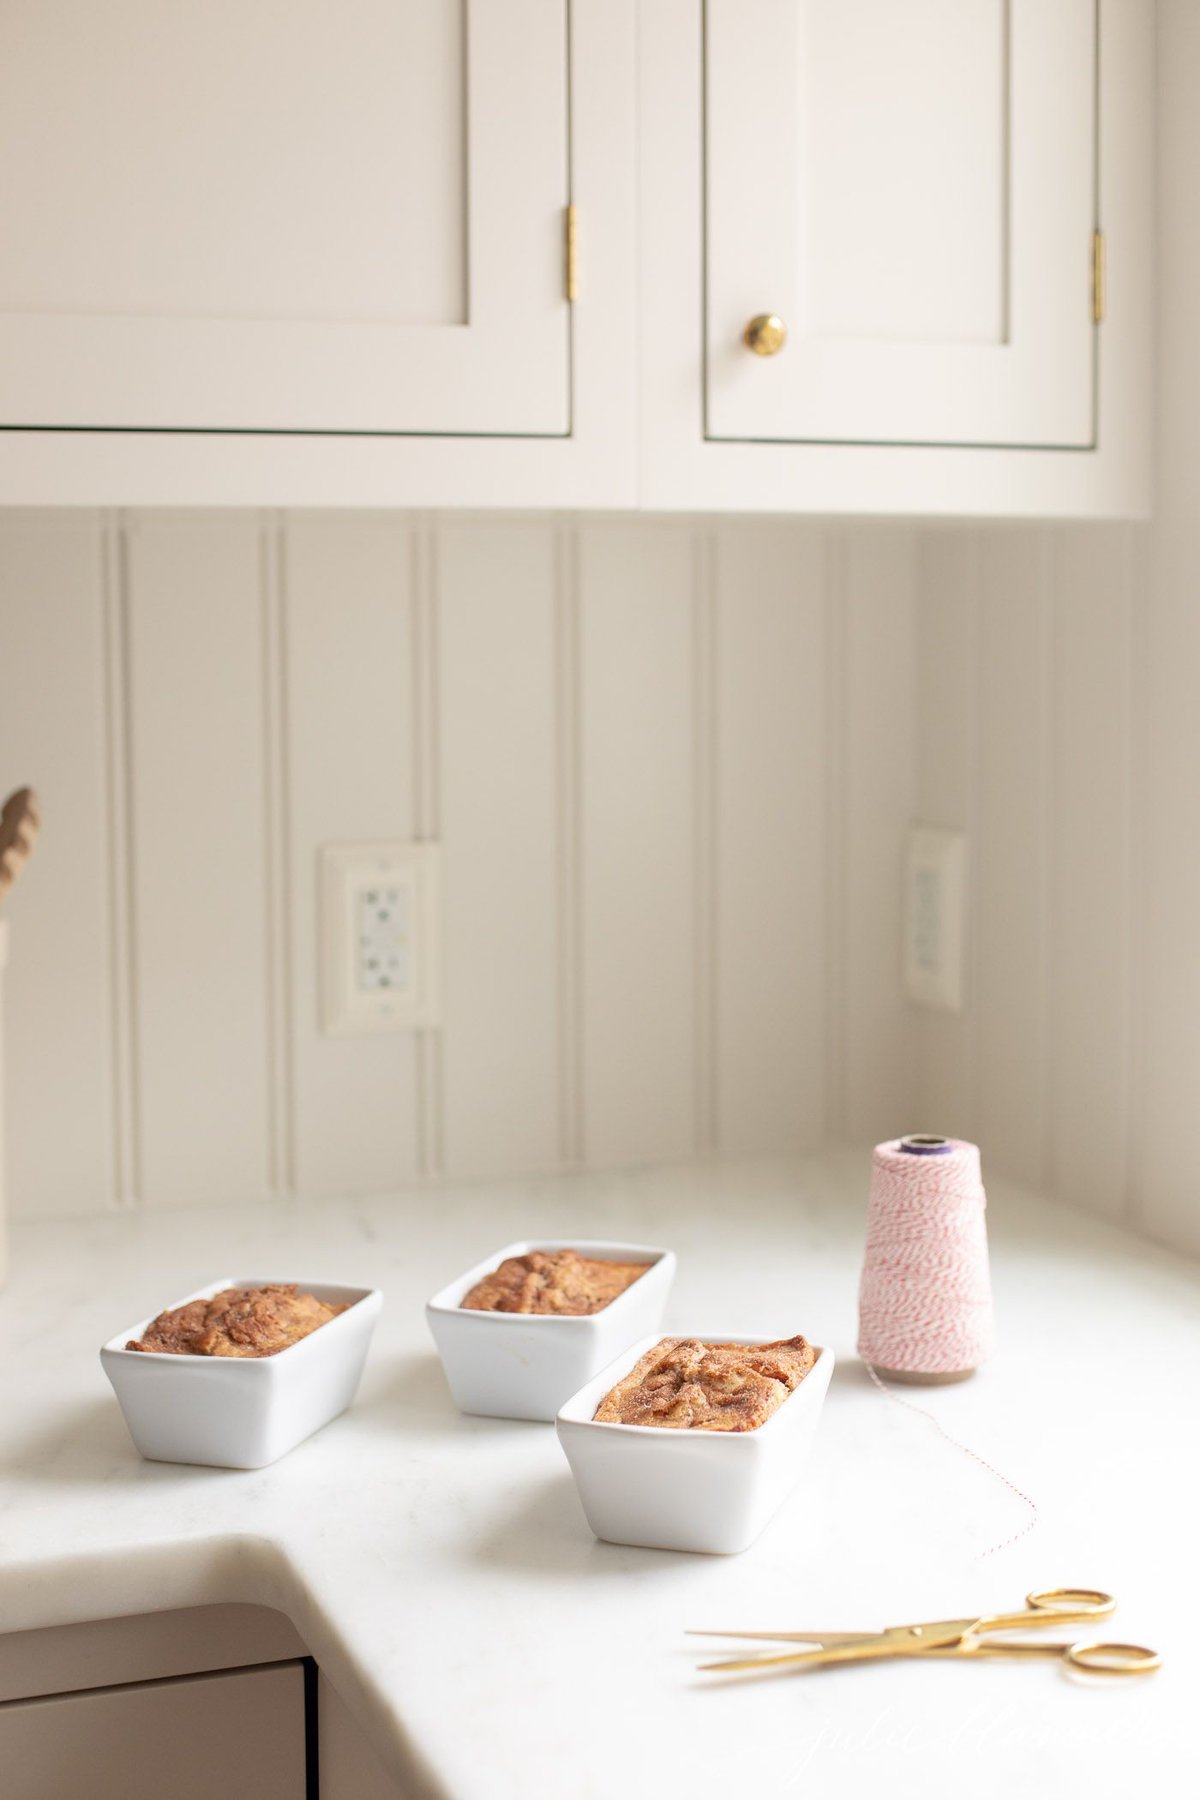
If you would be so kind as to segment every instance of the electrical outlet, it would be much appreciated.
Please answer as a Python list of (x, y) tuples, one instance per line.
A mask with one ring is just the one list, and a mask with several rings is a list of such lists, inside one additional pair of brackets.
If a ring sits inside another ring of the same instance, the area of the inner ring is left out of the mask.
[(356, 984), (359, 992), (404, 992), (409, 986), (412, 915), (411, 892), (407, 885), (386, 878), (356, 892), (356, 935), (357, 955)]
[(922, 826), (909, 829), (905, 863), (904, 894), (904, 986), (907, 996), (917, 1004), (959, 1013), (963, 1008), (965, 938), (967, 839), (963, 833)]
[(440, 956), (438, 906), (439, 846), (426, 844), (370, 843), (323, 847), (321, 854), (322, 924), (322, 1022), (325, 1033), (336, 1035), (408, 1030), (440, 1024)]

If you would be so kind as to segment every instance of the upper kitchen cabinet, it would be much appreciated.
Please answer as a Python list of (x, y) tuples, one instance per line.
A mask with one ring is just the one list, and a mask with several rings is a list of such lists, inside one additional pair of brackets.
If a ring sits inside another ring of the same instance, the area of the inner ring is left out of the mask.
[(0, 502), (576, 507), (932, 514), (1135, 515), (1148, 509), (1153, 0), (291, 0), (20, 0), (0, 14)]
[(88, 428), (564, 435), (569, 428), (569, 307), (563, 283), (563, 216), (569, 202), (565, 7), (540, 1), (288, 0), (287, 7), (227, 0), (44, 0), (21, 8), (0, 71), (0, 211), (4, 219), (2, 420), (8, 425)]
[(685, 0), (648, 7), (643, 42), (643, 500), (652, 506), (873, 512), (1090, 514), (1137, 513), (1148, 507), (1151, 9), (1143, 0), (689, 0)]
[(0, 30), (0, 499), (625, 504), (632, 503), (633, 12), (622, 0), (245, 0), (33, 0), (7, 8)]
[[(838, 0), (710, 0), (707, 8), (706, 377), (708, 434), (713, 438), (840, 443), (1091, 446), (1093, 440), (1096, 22), (1094, 0)], [(747, 324), (763, 312), (781, 317), (780, 327)]]

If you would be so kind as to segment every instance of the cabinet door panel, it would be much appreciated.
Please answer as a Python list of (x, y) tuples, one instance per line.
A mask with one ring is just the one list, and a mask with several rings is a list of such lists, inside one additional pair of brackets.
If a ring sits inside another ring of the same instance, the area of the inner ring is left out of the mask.
[[(1088, 446), (1094, 438), (1094, 330), (1091, 317), (1091, 240), (1095, 222), (1095, 0), (709, 0), (706, 13), (707, 155), (707, 436), (801, 441)], [(772, 312), (786, 320), (789, 341), (774, 357), (755, 356), (740, 341), (747, 320)]]
[(169, 1795), (171, 1800), (210, 1800), (221, 1792), (252, 1792), (255, 1800), (301, 1800), (306, 1791), (303, 1671), (299, 1661), (259, 1668), (9, 1703), (0, 1707), (0, 1783), (6, 1800), (129, 1800), (136, 1795)]
[(567, 0), (264, 0), (45, 0), (11, 10), (0, 33), (0, 425), (553, 434), (568, 430), (568, 309), (562, 287), (562, 211), (567, 198)]

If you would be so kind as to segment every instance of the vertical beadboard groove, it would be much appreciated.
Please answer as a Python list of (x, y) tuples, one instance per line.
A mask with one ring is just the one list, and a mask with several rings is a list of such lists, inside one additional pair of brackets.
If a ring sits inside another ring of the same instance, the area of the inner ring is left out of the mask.
[(559, 1150), (563, 1167), (577, 1167), (583, 1162), (582, 999), (582, 932), (579, 619), (579, 528), (573, 519), (560, 525), (556, 532), (555, 676), (558, 920), (559, 1037), (558, 1054)]
[(845, 1137), (847, 1119), (845, 1013), (846, 907), (846, 844), (845, 840), (847, 679), (848, 664), (846, 638), (847, 581), (844, 537), (837, 527), (829, 527), (824, 534), (825, 638), (825, 690), (826, 694), (824, 855), (826, 896), (826, 981), (825, 1034), (826, 1088), (825, 1138), (836, 1143)]
[(1054, 952), (1055, 906), (1054, 897), (1054, 868), (1053, 749), (1056, 729), (1055, 638), (1053, 584), (1053, 545), (1050, 529), (1042, 526), (1038, 531), (1039, 603), (1042, 654), (1040, 659), (1044, 765), (1040, 784), (1042, 837), (1042, 949), (1038, 988), (1040, 999), (1037, 1052), (1040, 1077), (1039, 1090), (1043, 1098), (1039, 1122), (1040, 1134), (1037, 1176), (1041, 1183), (1052, 1186), (1054, 1157), (1053, 1138), (1054, 1095), (1052, 1057), (1053, 1005), (1049, 975)]
[[(438, 720), (438, 687), (440, 664), (440, 593), (435, 532), (428, 526), (427, 583), (422, 611), (423, 631), (420, 677), (425, 693), (424, 715), (426, 722), (423, 759), (427, 770), (427, 835), (433, 841), (442, 835), (441, 743)], [(442, 1033), (427, 1031), (424, 1035), (428, 1091), (427, 1173), (438, 1177), (445, 1171), (445, 1079)]]
[[(425, 620), (427, 591), (432, 556), (431, 527), (427, 522), (414, 526), (411, 545), (411, 572), (413, 601), (411, 611), (412, 664), (414, 668), (412, 734), (414, 837), (419, 841), (431, 841), (430, 760), (426, 742), (431, 708), (424, 677), (424, 658), (428, 635)], [(431, 1126), (430, 1111), (432, 1047), (428, 1030), (417, 1032), (414, 1059), (414, 1123), (415, 1165), (418, 1178), (428, 1178), (431, 1173)]]
[(109, 970), (112, 1052), (112, 1199), (121, 1208), (138, 1204), (138, 1115), (134, 1034), (131, 853), (129, 839), (129, 770), (124, 531), (122, 515), (110, 509), (102, 516), (100, 545), (104, 657), (104, 732), (109, 922)]
[(1122, 583), (1124, 599), (1124, 637), (1122, 661), (1125, 675), (1123, 697), (1125, 712), (1122, 810), (1126, 853), (1122, 865), (1123, 966), (1122, 971), (1123, 1041), (1123, 1152), (1121, 1221), (1133, 1226), (1134, 1128), (1137, 1001), (1136, 984), (1136, 935), (1134, 929), (1134, 870), (1140, 866), (1136, 853), (1135, 770), (1138, 748), (1135, 676), (1136, 550), (1135, 527), (1128, 523), (1122, 527)]
[(965, 807), (968, 850), (967, 867), (967, 898), (964, 1012), (962, 1042), (967, 1064), (965, 1087), (971, 1135), (977, 1137), (980, 1106), (978, 1006), (980, 941), (980, 883), (970, 864), (978, 854), (981, 805), (981, 697), (986, 674), (981, 651), (982, 547), (978, 532), (971, 539), (969, 567), (969, 605), (966, 634), (969, 691), (972, 697), (972, 714), (968, 728), (968, 756), (965, 774)]
[(1145, 823), (1147, 740), (1146, 698), (1149, 688), (1147, 606), (1138, 604), (1139, 589), (1148, 590), (1149, 550), (1145, 528), (1127, 526), (1127, 589), (1129, 601), (1129, 681), (1130, 743), (1128, 791), (1129, 873), (1128, 902), (1129, 983), (1128, 1010), (1129, 1021), (1127, 1074), (1129, 1117), (1125, 1187), (1125, 1223), (1135, 1231), (1146, 1232), (1140, 1171), (1144, 1164), (1146, 1100), (1145, 944), (1148, 928), (1145, 877), (1148, 862)]
[(281, 1063), (282, 1085), (282, 1180), (285, 1191), (293, 1195), (299, 1191), (299, 1159), (297, 1109), (296, 1032), (298, 997), (295, 988), (295, 919), (291, 885), (293, 858), (294, 782), (291, 755), (291, 659), (288, 546), (286, 513), (275, 513), (275, 604), (277, 683), (277, 857), (282, 966), (279, 993), (280, 1021), (283, 1034)]
[(285, 548), (281, 513), (271, 509), (260, 515), (260, 603), (262, 643), (264, 802), (264, 964), (266, 1013), (268, 1190), (285, 1194), (294, 1191), (295, 1154), (291, 1068), (292, 1017), (290, 912), (286, 874), (290, 864), (288, 825), (290, 791), (287, 736)]
[[(419, 841), (437, 841), (440, 834), (440, 786), (438, 708), (439, 661), (438, 634), (439, 571), (437, 525), (433, 516), (425, 515), (413, 535), (414, 573), (413, 636), (414, 666), (414, 751), (416, 835)], [(444, 1118), (444, 1076), (441, 1032), (422, 1029), (416, 1047), (416, 1133), (418, 1174), (429, 1179), (442, 1175), (445, 1165)]]
[(703, 1156), (715, 1153), (719, 1141), (717, 1085), (718, 982), (717, 799), (716, 771), (718, 716), (717, 639), (715, 541), (711, 528), (698, 526), (693, 539), (694, 616), (693, 631), (693, 805), (695, 985), (694, 993), (695, 1049), (694, 1054), (696, 1151)]
[(134, 797), (134, 773), (137, 744), (133, 726), (134, 710), (132, 671), (131, 521), (127, 512), (120, 512), (116, 547), (116, 612), (120, 646), (116, 661), (119, 690), (119, 747), (122, 838), (121, 874), (123, 887), (124, 946), (124, 999), (128, 1029), (123, 1033), (128, 1085), (128, 1152), (126, 1169), (129, 1203), (142, 1205), (145, 1191), (143, 1064), (140, 1022), (139, 970), (136, 952), (138, 920), (136, 876), (137, 858), (137, 833)]
[[(1047, 839), (1046, 971), (1055, 969), (1061, 929), (1061, 911), (1056, 864), (1056, 829), (1060, 811), (1059, 778), (1059, 738), (1061, 727), (1060, 683), (1062, 652), (1061, 641), (1062, 623), (1058, 597), (1060, 566), (1058, 529), (1044, 532), (1046, 549), (1048, 628), (1047, 651), (1047, 676), (1049, 696), (1047, 723), (1048, 768), (1044, 791)], [(1054, 1125), (1058, 1084), (1056, 1045), (1056, 1015), (1051, 980), (1046, 981), (1047, 993), (1044, 1088), (1047, 1097), (1045, 1171), (1049, 1191), (1058, 1192), (1061, 1184), (1058, 1143)]]

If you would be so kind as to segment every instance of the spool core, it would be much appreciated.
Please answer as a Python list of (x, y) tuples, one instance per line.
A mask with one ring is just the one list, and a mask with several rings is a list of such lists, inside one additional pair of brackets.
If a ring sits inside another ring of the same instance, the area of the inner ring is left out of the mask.
[(949, 1153), (953, 1148), (953, 1141), (941, 1136), (930, 1134), (914, 1134), (901, 1138), (898, 1148), (904, 1153), (916, 1155), (933, 1155)]

